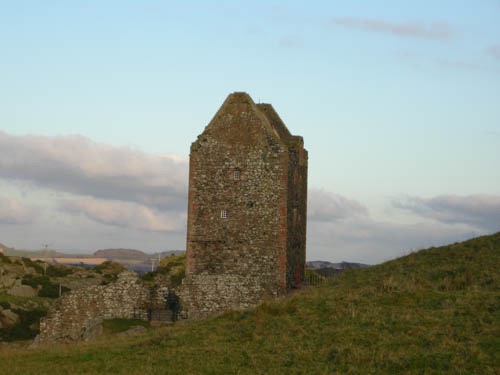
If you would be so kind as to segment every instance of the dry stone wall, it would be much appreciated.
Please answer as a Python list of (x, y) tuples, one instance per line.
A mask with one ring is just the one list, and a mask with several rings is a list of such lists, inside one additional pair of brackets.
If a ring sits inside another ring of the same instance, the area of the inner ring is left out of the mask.
[(150, 298), (149, 289), (143, 285), (137, 274), (131, 271), (125, 271), (120, 273), (116, 282), (106, 285), (92, 286), (68, 293), (63, 296), (55, 307), (50, 310), (47, 316), (40, 321), (40, 333), (35, 340), (35, 345), (76, 340), (85, 340), (95, 337), (102, 328), (101, 324), (104, 319), (121, 318), (132, 318), (137, 317), (135, 313), (142, 310)]

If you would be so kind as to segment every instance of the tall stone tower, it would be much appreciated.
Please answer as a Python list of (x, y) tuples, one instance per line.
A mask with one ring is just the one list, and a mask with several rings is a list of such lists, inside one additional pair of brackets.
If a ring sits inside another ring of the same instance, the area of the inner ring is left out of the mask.
[(201, 316), (233, 308), (245, 308), (259, 303), (263, 298), (277, 296), (299, 286), (304, 279), (306, 242), (307, 168), (308, 156), (301, 136), (293, 136), (270, 104), (255, 104), (248, 94), (237, 92), (229, 95), (219, 110), (203, 132), (191, 146), (190, 159), (186, 276), (180, 291), (183, 306), (191, 316)]

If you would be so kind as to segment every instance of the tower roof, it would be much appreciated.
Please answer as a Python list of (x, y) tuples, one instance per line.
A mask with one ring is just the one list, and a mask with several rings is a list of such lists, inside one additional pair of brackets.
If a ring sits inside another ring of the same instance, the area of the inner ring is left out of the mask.
[(286, 140), (292, 136), (292, 135), (275, 110), (271, 104), (263, 103), (258, 103), (257, 107), (266, 117), (270, 123), (277, 132), (282, 140)]
[(205, 129), (203, 134), (212, 136), (218, 139), (229, 139), (233, 142), (242, 143), (253, 143), (264, 137), (269, 137), (282, 142), (286, 142), (292, 136), (279, 116), (270, 104), (255, 104), (251, 97), (245, 92), (234, 92), (229, 95)]

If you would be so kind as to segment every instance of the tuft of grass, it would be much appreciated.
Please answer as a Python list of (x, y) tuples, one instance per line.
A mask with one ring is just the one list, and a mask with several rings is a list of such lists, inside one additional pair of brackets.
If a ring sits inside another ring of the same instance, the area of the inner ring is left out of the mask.
[(334, 282), (306, 288), (288, 297), (266, 302), (251, 310), (233, 311), (205, 320), (149, 331), (141, 337), (100, 340), (90, 343), (63, 345), (31, 351), (8, 349), (0, 353), (0, 373), (19, 374), (99, 373), (134, 374), (347, 374), (497, 374), (499, 367), (500, 338), (498, 265), (500, 261), (500, 233), (456, 244), (424, 250), (374, 267), (345, 271)]

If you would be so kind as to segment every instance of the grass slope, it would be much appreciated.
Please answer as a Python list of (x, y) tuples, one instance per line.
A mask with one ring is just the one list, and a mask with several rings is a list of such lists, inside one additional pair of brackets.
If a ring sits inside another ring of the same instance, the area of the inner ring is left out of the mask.
[(0, 373), (19, 374), (67, 373), (188, 374), (393, 374), (491, 374), (498, 373), (500, 366), (498, 355), (500, 351), (498, 266), (500, 262), (500, 233), (457, 244), (425, 250), (374, 267), (347, 271), (327, 285), (305, 289), (287, 298), (263, 304), (254, 310), (227, 313), (215, 318), (153, 331), (144, 336), (129, 338), (102, 338), (96, 342), (28, 351), (10, 349), (0, 352)]

